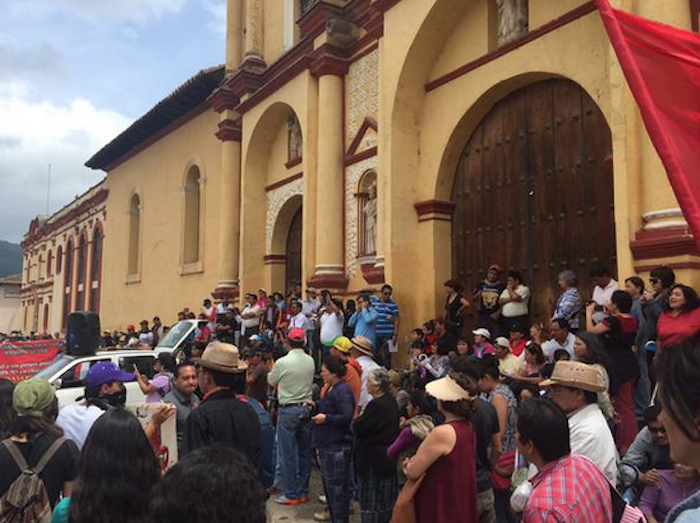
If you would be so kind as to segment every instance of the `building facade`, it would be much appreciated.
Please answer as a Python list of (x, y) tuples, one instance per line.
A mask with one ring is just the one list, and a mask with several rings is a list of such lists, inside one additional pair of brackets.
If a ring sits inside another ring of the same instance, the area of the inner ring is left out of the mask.
[(102, 263), (105, 240), (106, 205), (108, 193), (103, 181), (90, 189), (49, 217), (41, 216), (34, 219), (22, 243), (24, 254), (21, 284), (21, 299), (22, 317), (19, 328), (25, 333), (36, 332), (56, 333), (65, 331), (68, 315), (74, 311), (88, 311), (101, 312)]
[(22, 278), (22, 274), (17, 274), (0, 279), (0, 333), (8, 334), (14, 331), (22, 331), (22, 324), (21, 290)]
[[(443, 312), (443, 281), (455, 277), (471, 289), (491, 262), (520, 270), (533, 292), (533, 320), (547, 320), (557, 294), (557, 272), (568, 268), (578, 273), (584, 295), (590, 293), (588, 271), (594, 262), (604, 262), (620, 280), (664, 262), (678, 271), (680, 281), (700, 285), (700, 258), (592, 1), (579, 0), (228, 0), (227, 64), (204, 70), (189, 80), (88, 161), (87, 165), (107, 172), (104, 270), (100, 307), (104, 326), (117, 328), (158, 313), (168, 323), (183, 306), (197, 306), (206, 295), (234, 297), (255, 289), (282, 290), (298, 284), (329, 288), (344, 296), (386, 282), (393, 284), (406, 329)], [(614, 0), (615, 7), (685, 29), (697, 29), (697, 3), (686, 0)], [(43, 283), (59, 297), (76, 286)], [(27, 289), (22, 299), (37, 302), (42, 294)]]

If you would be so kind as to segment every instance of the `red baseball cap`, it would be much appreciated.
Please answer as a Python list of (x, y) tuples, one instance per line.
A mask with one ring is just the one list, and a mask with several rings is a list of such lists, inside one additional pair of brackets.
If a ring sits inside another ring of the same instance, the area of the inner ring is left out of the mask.
[(290, 341), (301, 342), (305, 341), (305, 333), (303, 329), (299, 328), (292, 328), (289, 333), (288, 338)]

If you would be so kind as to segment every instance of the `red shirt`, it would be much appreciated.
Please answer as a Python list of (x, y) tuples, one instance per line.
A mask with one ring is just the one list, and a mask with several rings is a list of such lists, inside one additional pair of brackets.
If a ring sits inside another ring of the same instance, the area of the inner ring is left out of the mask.
[(612, 521), (612, 503), (609, 482), (597, 466), (587, 458), (580, 456), (566, 456), (561, 459), (548, 464), (532, 479), (533, 489), (523, 514), (523, 523), (600, 523)]
[(657, 337), (661, 346), (670, 346), (682, 342), (683, 340), (692, 336), (700, 330), (700, 307), (691, 311), (682, 313), (675, 317), (671, 315), (669, 311), (664, 312), (659, 318), (657, 325)]

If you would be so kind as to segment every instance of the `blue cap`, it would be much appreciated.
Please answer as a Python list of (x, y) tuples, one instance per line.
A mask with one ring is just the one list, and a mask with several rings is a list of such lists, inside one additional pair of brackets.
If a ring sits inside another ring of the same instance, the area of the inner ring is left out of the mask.
[(133, 381), (135, 378), (134, 374), (123, 372), (111, 361), (97, 363), (90, 368), (86, 378), (86, 385), (91, 388), (100, 386), (106, 383), (117, 381), (122, 382)]

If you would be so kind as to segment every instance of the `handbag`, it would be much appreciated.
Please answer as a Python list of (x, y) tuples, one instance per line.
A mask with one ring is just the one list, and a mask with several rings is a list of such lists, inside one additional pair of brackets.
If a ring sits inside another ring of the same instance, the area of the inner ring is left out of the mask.
[(408, 479), (401, 490), (398, 496), (392, 513), (392, 517), (389, 523), (416, 523), (415, 501), (415, 497), (426, 475), (424, 474), (416, 480)]
[[(495, 491), (504, 491), (510, 489), (511, 483), (511, 477), (515, 469), (515, 465), (516, 451), (512, 451), (501, 454), (494, 468), (491, 472), (492, 486)], [(497, 472), (496, 468), (504, 472), (501, 473)]]

